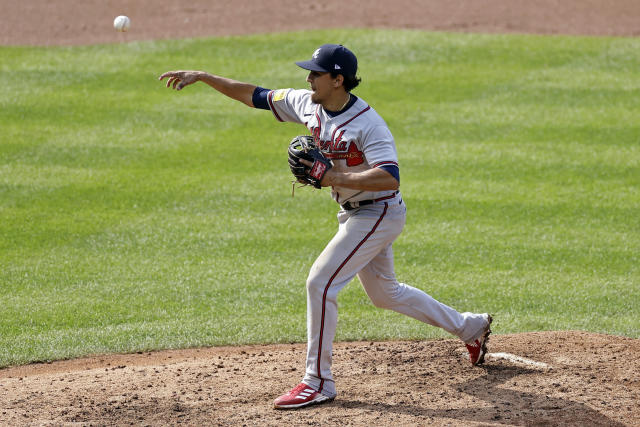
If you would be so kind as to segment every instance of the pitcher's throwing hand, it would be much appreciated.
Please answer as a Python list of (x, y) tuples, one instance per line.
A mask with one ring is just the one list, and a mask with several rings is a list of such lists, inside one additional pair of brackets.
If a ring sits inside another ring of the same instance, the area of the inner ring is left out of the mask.
[(167, 88), (171, 87), (176, 90), (180, 90), (187, 86), (197, 82), (201, 73), (196, 71), (170, 71), (161, 75), (158, 79), (162, 81), (164, 78), (168, 78), (166, 85)]

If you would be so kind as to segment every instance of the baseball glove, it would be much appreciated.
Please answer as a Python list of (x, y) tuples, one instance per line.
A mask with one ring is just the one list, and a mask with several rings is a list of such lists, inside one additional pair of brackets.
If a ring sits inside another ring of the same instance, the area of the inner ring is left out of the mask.
[[(307, 185), (311, 185), (318, 189), (322, 188), (320, 183), (328, 170), (333, 167), (333, 163), (323, 155), (319, 148), (315, 144), (312, 136), (302, 135), (304, 136), (296, 136), (289, 145), (288, 150), (288, 161), (292, 173), (298, 182)], [(312, 168), (301, 163), (299, 159), (304, 159), (313, 163)]]

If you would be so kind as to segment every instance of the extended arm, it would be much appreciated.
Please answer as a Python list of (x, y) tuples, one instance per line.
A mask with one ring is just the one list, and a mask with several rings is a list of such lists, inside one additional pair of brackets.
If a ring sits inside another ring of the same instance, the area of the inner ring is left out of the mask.
[(189, 85), (201, 81), (223, 94), (233, 99), (241, 102), (250, 107), (254, 107), (252, 100), (253, 94), (256, 88), (256, 85), (241, 82), (200, 71), (170, 71), (160, 75), (159, 80), (163, 80), (164, 78), (168, 78), (166, 86), (171, 87), (176, 90), (180, 90)]

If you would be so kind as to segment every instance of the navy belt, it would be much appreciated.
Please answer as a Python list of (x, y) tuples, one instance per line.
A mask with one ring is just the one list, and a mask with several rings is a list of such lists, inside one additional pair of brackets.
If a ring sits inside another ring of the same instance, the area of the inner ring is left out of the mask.
[(394, 193), (388, 196), (383, 197), (375, 199), (366, 200), (351, 202), (347, 202), (341, 205), (342, 209), (347, 210), (351, 210), (356, 209), (360, 207), (372, 204), (380, 201), (394, 198), (398, 193), (396, 190)]

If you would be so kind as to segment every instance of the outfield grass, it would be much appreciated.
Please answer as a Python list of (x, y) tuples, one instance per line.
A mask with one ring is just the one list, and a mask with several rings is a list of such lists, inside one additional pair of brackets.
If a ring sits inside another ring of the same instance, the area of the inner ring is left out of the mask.
[[(463, 311), (491, 311), (495, 316), (495, 333), (575, 329), (640, 338), (640, 38), (616, 38), (449, 34), (402, 31), (329, 31), (65, 48), (0, 47), (0, 75), (4, 84), (0, 108), (0, 366), (90, 354), (210, 345), (306, 341), (304, 282), (308, 268), (335, 230), (336, 206), (325, 191), (302, 189), (291, 199), (290, 175), (285, 159), (288, 141), (305, 128), (276, 122), (269, 112), (254, 110), (223, 97), (202, 84), (177, 92), (166, 90), (156, 77), (170, 69), (202, 69), (268, 87), (306, 87), (304, 71), (293, 65), (324, 42), (342, 42), (358, 53), (363, 84), (355, 91), (381, 113), (395, 134), (400, 159), (403, 196), (410, 210), (405, 232), (394, 245), (398, 278)], [(340, 294), (339, 340), (409, 339), (447, 337), (447, 333), (394, 313), (373, 308), (356, 280)]]

